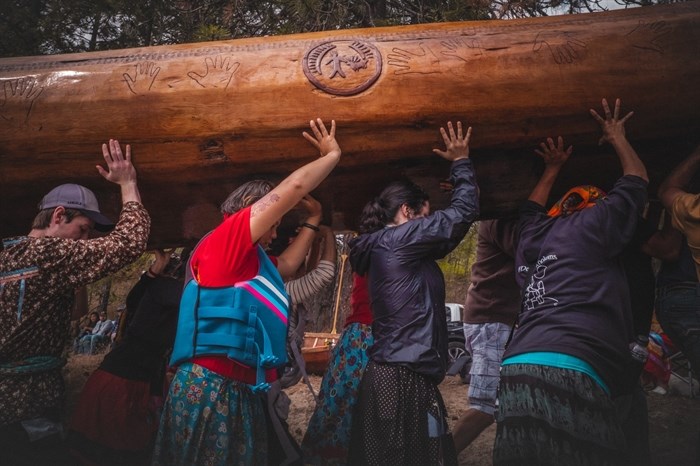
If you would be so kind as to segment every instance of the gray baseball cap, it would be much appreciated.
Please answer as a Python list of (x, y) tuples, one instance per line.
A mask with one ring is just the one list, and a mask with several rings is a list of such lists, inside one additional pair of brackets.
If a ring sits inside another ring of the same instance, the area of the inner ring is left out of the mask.
[(86, 187), (76, 184), (63, 184), (51, 190), (42, 200), (39, 204), (39, 209), (42, 210), (49, 208), (61, 207), (76, 209), (95, 222), (95, 229), (99, 231), (109, 231), (114, 227), (114, 223), (100, 212), (98, 202), (93, 192)]

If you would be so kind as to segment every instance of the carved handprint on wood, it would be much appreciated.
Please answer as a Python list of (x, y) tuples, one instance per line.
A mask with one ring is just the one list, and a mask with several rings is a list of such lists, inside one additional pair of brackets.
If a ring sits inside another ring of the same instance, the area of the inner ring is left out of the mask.
[(458, 38), (452, 38), (448, 40), (441, 41), (441, 45), (446, 49), (440, 52), (444, 56), (457, 58), (466, 62), (476, 56), (482, 56), (482, 47), (480, 41), (475, 38), (460, 37)]
[[(37, 80), (32, 77), (23, 77), (21, 78), (12, 79), (2, 81), (3, 95), (3, 99), (0, 105), (0, 116), (4, 120), (8, 122), (26, 123), (31, 113), (35, 101), (43, 91), (44, 87), (39, 85)], [(17, 115), (20, 118), (15, 118), (13, 114)]]
[(426, 74), (441, 72), (438, 68), (439, 60), (428, 47), (428, 50), (421, 42), (418, 47), (411, 50), (397, 48), (393, 48), (391, 53), (387, 55), (389, 65), (397, 68), (393, 73), (397, 75), (413, 73)]
[(234, 74), (240, 66), (240, 62), (233, 62), (231, 57), (218, 56), (213, 59), (209, 57), (205, 58), (205, 70), (202, 75), (193, 71), (188, 72), (188, 76), (200, 86), (204, 88), (227, 88)]
[(645, 50), (652, 51), (663, 54), (664, 52), (664, 42), (669, 33), (672, 32), (672, 28), (665, 21), (645, 22), (642, 21), (631, 31), (627, 35), (627, 39), (633, 47)]
[(555, 63), (561, 65), (571, 64), (581, 59), (585, 56), (586, 46), (585, 42), (575, 38), (570, 33), (548, 32), (546, 33), (539, 33), (535, 39), (533, 46), (533, 52), (539, 52), (545, 48), (550, 52)]
[(132, 74), (128, 73), (124, 73), (123, 76), (124, 80), (133, 94), (140, 95), (144, 94), (151, 89), (159, 73), (161, 68), (156, 66), (155, 62), (143, 61), (145, 62), (140, 62), (134, 66), (134, 70)]

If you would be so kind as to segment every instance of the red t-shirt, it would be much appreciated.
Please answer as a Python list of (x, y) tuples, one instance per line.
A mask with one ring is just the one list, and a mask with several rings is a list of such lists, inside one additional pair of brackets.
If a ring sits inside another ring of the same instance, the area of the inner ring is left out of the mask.
[[(251, 240), (250, 219), (251, 205), (228, 217), (205, 238), (197, 247), (192, 256), (191, 265), (193, 276), (201, 286), (210, 287), (220, 287), (233, 285), (238, 282), (253, 278), (259, 272), (258, 245)], [(226, 377), (251, 384), (255, 384), (255, 370), (237, 362), (231, 360), (224, 356), (203, 356), (192, 358), (193, 362)], [(276, 369), (266, 371), (268, 382), (276, 379)]]
[(193, 253), (191, 264), (193, 276), (200, 285), (207, 287), (219, 287), (232, 285), (240, 281), (250, 279), (257, 274), (259, 267), (257, 251), (257, 244), (252, 242), (250, 230), (250, 217), (251, 207), (249, 206), (228, 217), (203, 240)]
[(351, 294), (351, 311), (346, 319), (345, 326), (355, 322), (371, 326), (373, 317), (370, 305), (370, 301), (368, 291), (367, 277), (353, 273), (353, 286)]

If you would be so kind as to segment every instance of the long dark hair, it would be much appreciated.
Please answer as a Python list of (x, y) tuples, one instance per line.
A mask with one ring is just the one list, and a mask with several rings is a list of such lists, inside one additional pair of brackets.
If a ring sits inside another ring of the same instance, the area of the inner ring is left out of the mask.
[(392, 222), (396, 214), (402, 205), (406, 204), (410, 209), (416, 212), (420, 211), (429, 197), (419, 186), (409, 180), (395, 181), (385, 188), (378, 197), (366, 204), (361, 214), (359, 230), (361, 234), (377, 231), (383, 228), (388, 224)]

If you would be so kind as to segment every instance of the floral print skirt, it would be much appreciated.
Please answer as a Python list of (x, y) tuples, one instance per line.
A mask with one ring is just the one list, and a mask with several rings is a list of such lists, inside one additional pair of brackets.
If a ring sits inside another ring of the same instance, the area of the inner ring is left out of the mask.
[(308, 426), (302, 445), (305, 464), (346, 464), (352, 418), (352, 412), (356, 402), (359, 384), (368, 361), (367, 350), (373, 345), (373, 338), (370, 326), (354, 322), (346, 327), (332, 352), (331, 361), (322, 381), (317, 404)]
[(267, 442), (266, 419), (263, 407), (265, 394), (255, 394), (246, 383), (228, 379), (194, 363), (185, 363), (180, 366), (171, 384), (161, 420), (153, 458), (153, 465), (173, 466), (180, 465), (267, 465)]

